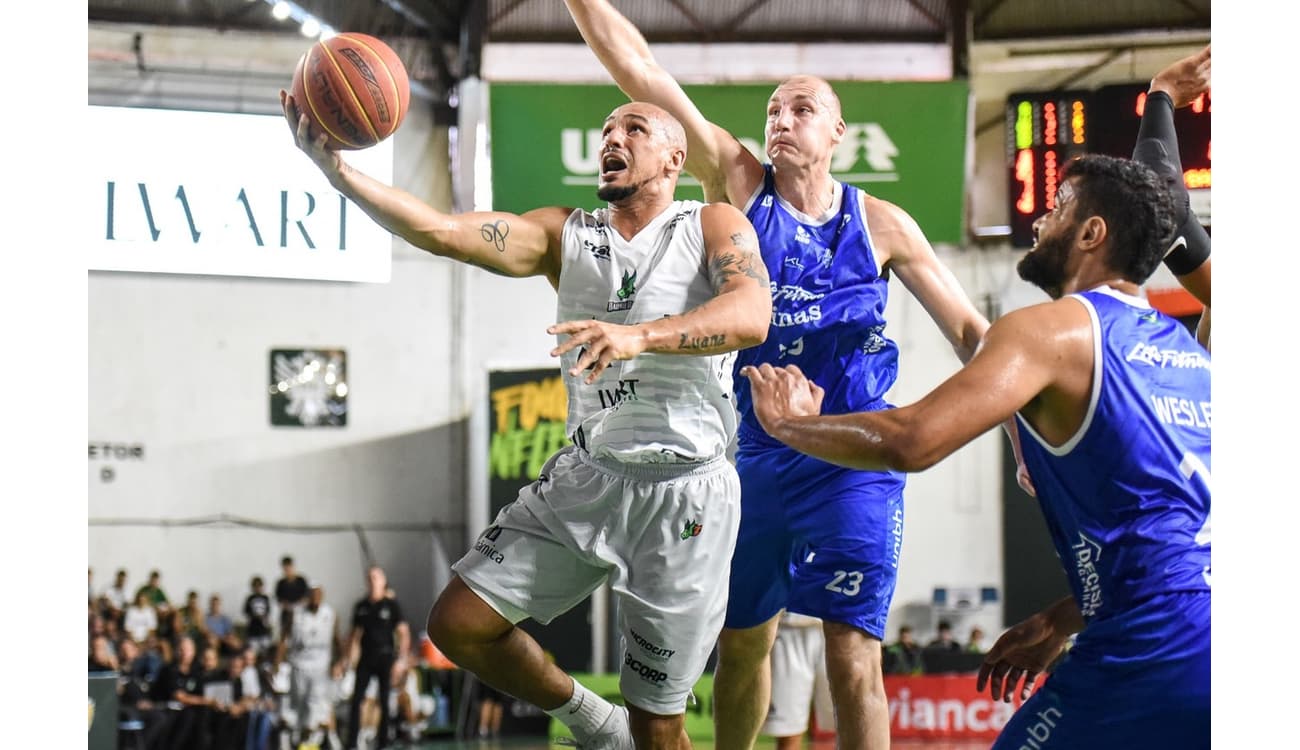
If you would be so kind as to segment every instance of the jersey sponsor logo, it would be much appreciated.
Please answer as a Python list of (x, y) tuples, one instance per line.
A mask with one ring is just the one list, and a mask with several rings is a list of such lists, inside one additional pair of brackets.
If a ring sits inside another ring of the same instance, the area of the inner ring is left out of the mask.
[(602, 409), (609, 409), (625, 401), (637, 401), (636, 386), (640, 379), (632, 378), (624, 380), (619, 380), (617, 388), (612, 389), (598, 388), (597, 393)]
[(489, 544), (486, 540), (481, 538), (474, 546), (475, 551), (497, 564), (502, 564), (504, 561), (504, 555), (497, 550), (493, 545)]
[(897, 508), (894, 512), (891, 518), (891, 534), (893, 543), (891, 553), (891, 567), (898, 569), (899, 561), (901, 554), (901, 546), (903, 534), (903, 509)]
[(884, 324), (879, 324), (869, 329), (865, 340), (862, 346), (862, 352), (865, 354), (874, 354), (886, 348), (888, 341), (882, 336), (885, 326)]
[(795, 240), (803, 244), (809, 244), (811, 241), (811, 237), (807, 230), (801, 225), (797, 225), (795, 231)]
[(600, 260), (610, 260), (610, 248), (609, 244), (598, 244), (583, 238), (582, 243), (583, 248), (590, 252), (595, 259)]
[(636, 278), (637, 272), (634, 270), (630, 272), (624, 272), (620, 288), (616, 292), (617, 301), (610, 301), (607, 306), (607, 312), (623, 311), (631, 308), (634, 302), (633, 299), (637, 291), (636, 286)]
[(1158, 394), (1151, 394), (1150, 398), (1158, 420), (1166, 424), (1182, 427), (1191, 427), (1201, 429), (1210, 429), (1212, 404), (1205, 401), (1196, 402), (1182, 397)]
[(1125, 357), (1125, 361), (1163, 368), (1169, 367), (1186, 369), (1191, 368), (1210, 369), (1210, 360), (1198, 351), (1189, 351), (1173, 349), (1162, 349), (1144, 342), (1137, 342)]
[(796, 268), (802, 271), (804, 267), (799, 256), (789, 256), (784, 259), (784, 265)]
[(1102, 593), (1099, 574), (1096, 567), (1102, 552), (1100, 544), (1080, 532), (1078, 543), (1072, 545), (1076, 564), (1075, 572), (1080, 584), (1080, 607), (1082, 615), (1086, 618), (1095, 615), (1102, 605)]
[(625, 650), (624, 662), (624, 666), (639, 676), (642, 680), (655, 685), (662, 683), (668, 678), (667, 674), (657, 669), (652, 665), (645, 664), (635, 657), (629, 652)]
[(689, 215), (692, 211), (683, 211), (676, 214), (668, 223), (666, 227), (666, 233), (670, 235), (674, 232), (678, 224)]
[(773, 204), (773, 195), (769, 194), (764, 196), (760, 204), (764, 208), (771, 208)]
[(669, 649), (658, 645), (645, 638), (635, 631), (629, 628), (629, 631), (635, 643), (640, 646), (643, 650), (657, 658), (664, 660), (670, 659), (676, 653), (676, 649)]
[(773, 311), (771, 321), (772, 327), (787, 327), (816, 322), (820, 320), (822, 316), (819, 305), (811, 305), (807, 308), (794, 313), (779, 311)]
[(700, 535), (702, 531), (702, 524), (700, 524), (688, 519), (685, 523), (684, 528), (680, 535), (681, 540), (686, 540)]
[(780, 301), (807, 302), (819, 300), (825, 297), (825, 294), (812, 292), (798, 285), (779, 285), (775, 282), (770, 282), (771, 295), (774, 302)]

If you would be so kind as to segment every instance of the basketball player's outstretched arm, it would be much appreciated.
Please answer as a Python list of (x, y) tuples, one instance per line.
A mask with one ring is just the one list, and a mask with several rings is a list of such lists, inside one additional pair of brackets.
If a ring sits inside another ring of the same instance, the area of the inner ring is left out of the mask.
[(1211, 87), (1211, 53), (1208, 44), (1204, 49), (1161, 70), (1151, 81), (1138, 136), (1132, 158), (1150, 167), (1165, 180), (1175, 196), (1177, 230), (1164, 262), (1179, 281), (1206, 308), (1196, 330), (1198, 341), (1208, 349), (1211, 296), (1211, 239), (1190, 208), (1190, 199), (1184, 182), (1174, 122), (1174, 110), (1191, 104)]
[(845, 467), (872, 470), (891, 469), (912, 472), (927, 469), (1020, 410), (1047, 439), (1061, 438), (1061, 443), (1081, 423), (1091, 380), (1091, 322), (1085, 307), (1068, 299), (1020, 309), (1003, 317), (991, 327), (979, 351), (962, 369), (917, 402), (897, 409), (839, 415), (819, 416), (821, 388), (807, 380), (795, 365), (776, 369), (767, 364), (743, 368), (740, 374), (750, 379), (755, 413), (769, 435), (808, 455)]
[(706, 272), (715, 294), (711, 299), (685, 313), (631, 325), (622, 325), (595, 320), (574, 320), (550, 326), (548, 333), (570, 336), (550, 353), (557, 357), (580, 346), (584, 350), (569, 372), (575, 376), (590, 367), (588, 383), (594, 382), (612, 361), (629, 359), (644, 352), (681, 355), (707, 355), (728, 352), (760, 344), (766, 339), (771, 317), (771, 297), (769, 280), (753, 227), (739, 210), (727, 204), (716, 203), (703, 206), (701, 214)]
[(685, 170), (701, 182), (707, 201), (724, 201), (741, 207), (763, 180), (763, 166), (732, 134), (706, 119), (676, 81), (654, 58), (644, 37), (629, 20), (617, 11), (608, 0), (564, 0), (583, 38), (623, 92), (632, 100), (652, 103), (671, 113), (682, 125), (687, 135), (688, 146)]
[(478, 212), (452, 215), (440, 212), (404, 190), (380, 182), (348, 165), (338, 152), (325, 147), (326, 134), (312, 134), (306, 116), (299, 117), (291, 96), (281, 91), (282, 104), (296, 143), (328, 178), (332, 186), (355, 203), (372, 219), (413, 246), (436, 255), (478, 266), (495, 273), (511, 277), (545, 276), (556, 286), (559, 275), (559, 246), (563, 225), (571, 210), (558, 207), (544, 208), (517, 215), (501, 212)]

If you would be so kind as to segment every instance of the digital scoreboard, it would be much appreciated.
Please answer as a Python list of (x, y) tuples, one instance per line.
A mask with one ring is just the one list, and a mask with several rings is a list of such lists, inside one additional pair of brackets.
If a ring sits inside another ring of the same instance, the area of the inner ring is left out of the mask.
[[(1098, 153), (1127, 158), (1132, 155), (1146, 101), (1147, 83), (1104, 86), (1095, 90), (1014, 93), (1008, 97), (1006, 109), (1006, 138), (1011, 236), (1013, 247), (1030, 247), (1033, 243), (1032, 224), (1037, 218), (1054, 207), (1060, 172), (1069, 160), (1084, 153)], [(1184, 181), (1192, 196), (1192, 205), (1203, 223), (1208, 223), (1211, 180), (1210, 99), (1209, 92), (1187, 107), (1175, 110), (1174, 117)]]

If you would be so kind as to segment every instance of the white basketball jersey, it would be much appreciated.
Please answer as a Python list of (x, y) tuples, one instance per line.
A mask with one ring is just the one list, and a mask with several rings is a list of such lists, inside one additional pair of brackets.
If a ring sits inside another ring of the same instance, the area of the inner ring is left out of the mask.
[[(642, 354), (630, 360), (613, 362), (592, 385), (584, 382), (589, 372), (574, 378), (568, 375), (582, 348), (564, 354), (561, 365), (568, 396), (568, 434), (576, 444), (594, 454), (631, 462), (701, 462), (723, 456), (737, 426), (731, 380), (735, 352), (716, 355)], [(675, 201), (629, 241), (608, 225), (608, 209), (575, 210), (565, 223), (557, 316), (558, 321), (596, 319), (622, 325), (680, 315), (710, 300), (714, 295), (707, 275), (698, 201)]]
[(322, 603), (314, 614), (305, 605), (294, 612), (289, 658), (293, 664), (302, 667), (317, 667), (322, 664), (326, 665), (330, 663), (335, 631), (335, 613), (327, 603)]

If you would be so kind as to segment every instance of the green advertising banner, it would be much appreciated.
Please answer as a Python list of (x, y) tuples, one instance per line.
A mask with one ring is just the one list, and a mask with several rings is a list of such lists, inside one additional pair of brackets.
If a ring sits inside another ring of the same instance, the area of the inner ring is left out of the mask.
[[(957, 244), (964, 240), (962, 230), (967, 133), (968, 85), (962, 81), (937, 82), (831, 82), (841, 100), (847, 132), (831, 163), (835, 177), (906, 209), (932, 242)], [(492, 83), (489, 88), (493, 208), (516, 213), (551, 205), (594, 208), (602, 204), (595, 196), (602, 122), (611, 110), (628, 99), (614, 86)], [(762, 162), (766, 104), (775, 84), (684, 86), (685, 90), (709, 120), (735, 134)], [(677, 197), (702, 199), (702, 192), (693, 179), (684, 177)]]

